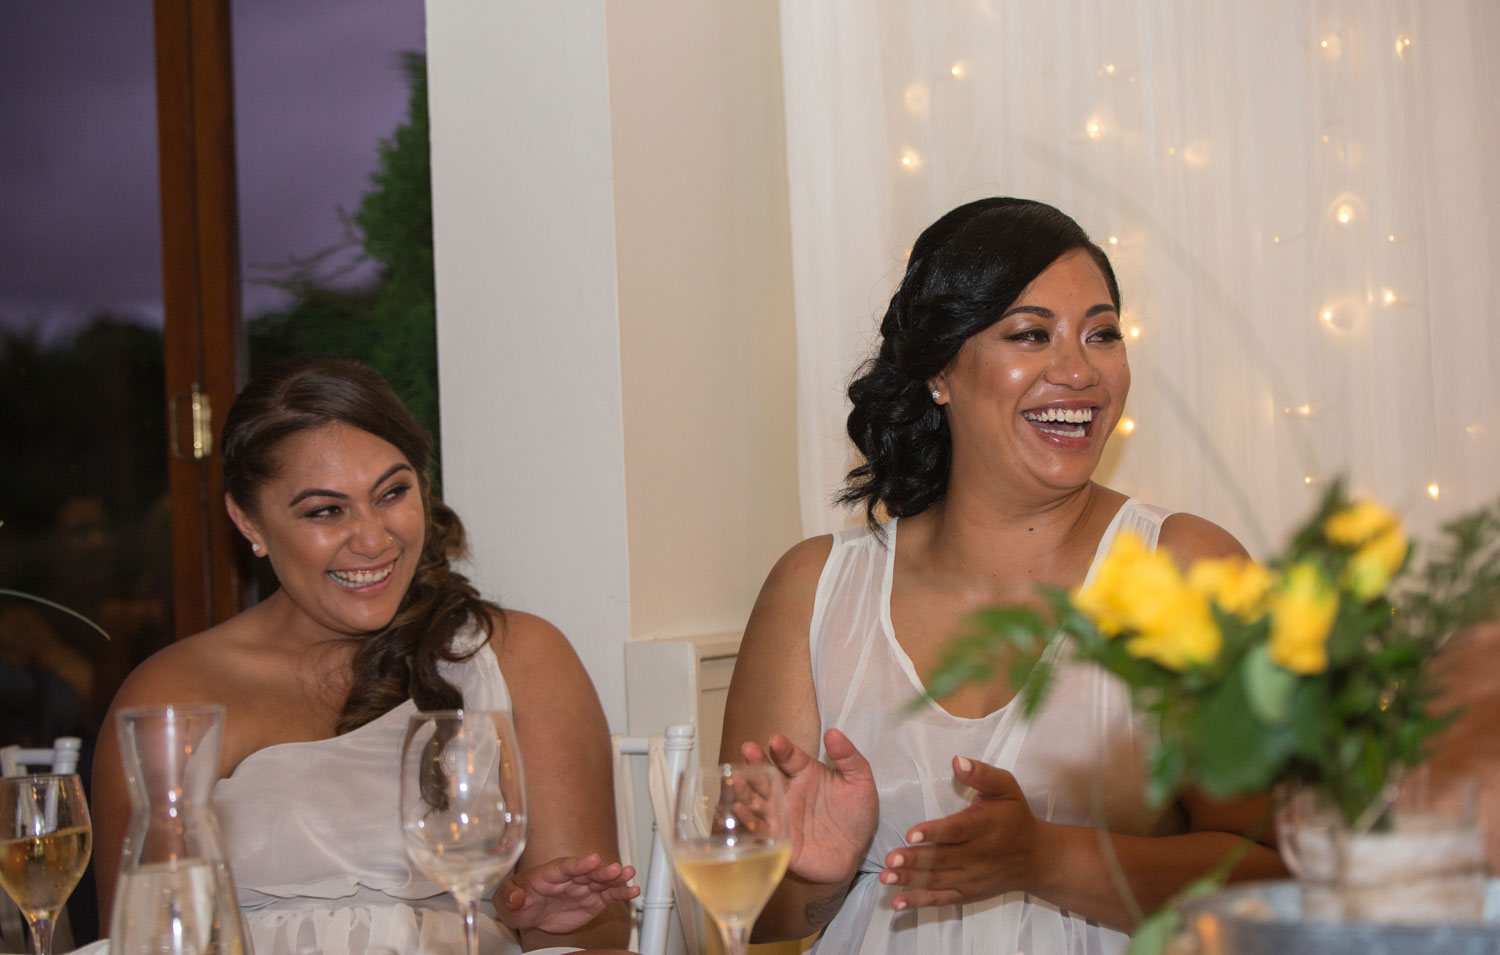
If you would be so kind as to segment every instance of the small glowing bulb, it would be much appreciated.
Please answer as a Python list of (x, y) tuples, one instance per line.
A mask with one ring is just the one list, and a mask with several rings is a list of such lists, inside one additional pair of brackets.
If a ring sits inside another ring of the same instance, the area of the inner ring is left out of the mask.
[(1314, 482), (1314, 478), (1310, 475), (1306, 475), (1308, 476), (1304, 476), (1304, 481), (1305, 485), (1310, 485)]
[(1107, 243), (1113, 246), (1118, 245), (1119, 241), (1117, 236), (1112, 235), (1107, 238)]
[(1398, 240), (1396, 236), (1393, 232), (1392, 234), (1388, 234), (1388, 243), (1394, 243)]
[(1313, 407), (1309, 404), (1305, 404), (1298, 406), (1297, 413), (1302, 416), (1306, 417), (1311, 415), (1313, 411)]
[(1141, 334), (1141, 329), (1137, 326), (1132, 326), (1129, 330), (1130, 337), (1135, 338), (1139, 338)]
[(1133, 432), (1135, 428), (1135, 423), (1133, 419), (1129, 417), (1122, 417), (1119, 423), (1119, 428), (1120, 432), (1127, 435)]
[(1341, 40), (1335, 35), (1330, 35), (1320, 41), (1320, 46), (1325, 56), (1330, 59), (1335, 59), (1339, 57), (1341, 53)]
[(1347, 204), (1344, 204), (1339, 206), (1336, 212), (1336, 218), (1340, 224), (1348, 224), (1354, 219), (1354, 212), (1353, 207)]
[(1321, 138), (1323, 143), (1330, 143), (1330, 138), (1328, 134), (1323, 134)]
[(1090, 121), (1086, 127), (1086, 133), (1089, 138), (1096, 139), (1100, 137), (1102, 133), (1102, 127), (1100, 123), (1096, 121)]
[(908, 170), (914, 170), (921, 165), (921, 160), (920, 155), (912, 151), (909, 151), (901, 157), (901, 165)]
[(1167, 156), (1175, 156), (1176, 152), (1175, 147), (1168, 146), (1166, 150)]
[(1327, 39), (1323, 39), (1320, 44), (1322, 48), (1327, 49), (1329, 46), (1329, 42)]
[(1116, 66), (1111, 63), (1104, 65), (1104, 72), (1108, 74), (1114, 74), (1116, 71)]
[(1283, 238), (1279, 235), (1275, 235), (1272, 240), (1274, 244), (1280, 244)]
[(1427, 492), (1430, 498), (1434, 500), (1439, 499), (1440, 491), (1439, 485), (1435, 483), (1432, 483), (1427, 486)]
[(966, 73), (966, 64), (962, 61), (956, 61), (950, 69), (951, 75), (955, 77), (963, 77)]
[(1331, 322), (1335, 313), (1330, 309), (1325, 309), (1321, 315), (1322, 319), (1326, 322)]
[(1397, 296), (1392, 289), (1384, 289), (1382, 299), (1386, 305), (1393, 305), (1397, 300)]

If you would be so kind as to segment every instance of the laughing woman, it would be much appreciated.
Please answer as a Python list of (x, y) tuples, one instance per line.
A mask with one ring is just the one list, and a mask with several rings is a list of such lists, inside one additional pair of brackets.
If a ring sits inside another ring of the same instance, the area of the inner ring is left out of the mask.
[[(724, 758), (768, 759), (782, 770), (800, 830), (788, 874), (757, 925), (757, 939), (801, 937), (823, 928), (819, 953), (1027, 952), (1031, 955), (1122, 952), (1135, 910), (1117, 885), (1122, 878), (1139, 906), (1149, 911), (1238, 846), (1247, 848), (1235, 877), (1268, 877), (1284, 871), (1273, 849), (1244, 839), (1262, 819), (1259, 805), (1220, 805), (1188, 792), (1167, 812), (1144, 803), (1143, 736), (1123, 687), (1101, 670), (1069, 660), (1062, 645), (1048, 702), (1028, 721), (1014, 700), (1018, 688), (1002, 678), (972, 685), (913, 714), (905, 710), (971, 613), (990, 604), (1038, 604), (1038, 585), (1067, 589), (1083, 584), (1117, 533), (1132, 532), (1183, 562), (1245, 553), (1231, 535), (1205, 520), (1142, 503), (1092, 481), (1103, 449), (1122, 413), (1130, 385), (1117, 285), (1109, 260), (1073, 220), (1048, 205), (1017, 199), (986, 199), (950, 211), (920, 235), (882, 324), (880, 350), (850, 387), (849, 434), (866, 460), (850, 474), (842, 499), (864, 507), (869, 526), (799, 543), (773, 569), (752, 612), (729, 695)], [(1117, 866), (1109, 861), (1091, 821), (1103, 820)]]
[[(239, 395), (225, 422), (222, 443), (228, 512), (256, 556), (269, 560), (280, 586), (269, 597), (229, 620), (161, 651), (131, 674), (112, 706), (215, 703), (226, 709), (219, 782), (213, 796), (256, 955), (362, 955), (368, 946), (385, 946), (410, 955), (447, 955), (463, 951), (463, 923), (446, 892), (416, 871), (407, 859), (398, 816), (399, 746), (409, 715), (419, 709), (511, 709), (527, 765), (528, 839), (516, 869), (495, 894), (493, 918), (480, 919), (480, 951), (492, 955), (548, 946), (622, 946), (628, 934), (629, 869), (616, 862), (610, 760), (605, 720), (590, 680), (563, 635), (542, 619), (487, 602), (449, 565), (464, 549), (458, 517), (429, 491), (430, 439), (379, 375), (357, 362), (324, 357), (295, 360), (256, 379)], [(95, 760), (96, 863), (106, 924), (129, 806), (111, 720)]]

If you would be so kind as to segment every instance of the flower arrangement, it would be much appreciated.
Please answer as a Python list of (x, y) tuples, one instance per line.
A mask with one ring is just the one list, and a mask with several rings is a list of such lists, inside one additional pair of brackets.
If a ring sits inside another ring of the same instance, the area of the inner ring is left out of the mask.
[(1436, 691), (1426, 664), (1453, 631), (1488, 618), (1500, 607), (1500, 504), (1445, 525), (1443, 540), (1419, 570), (1412, 561), (1412, 547), (1395, 515), (1371, 501), (1352, 501), (1338, 482), (1283, 552), (1263, 564), (1241, 559), (1199, 561), (1185, 573), (1166, 552), (1149, 552), (1135, 536), (1121, 534), (1086, 590), (1042, 592), (1052, 612), (1049, 621), (1028, 608), (1002, 607), (981, 612), (972, 631), (954, 641), (930, 684), (931, 695), (940, 697), (967, 681), (986, 679), (1008, 659), (1028, 714), (1045, 698), (1049, 673), (1040, 653), (1059, 633), (1071, 636), (1078, 657), (1095, 662), (1123, 680), (1137, 709), (1154, 717), (1160, 735), (1149, 765), (1149, 798), (1159, 805), (1190, 784), (1220, 798), (1270, 790), (1279, 783), (1297, 783), (1317, 789), (1353, 828), (1367, 827), (1389, 802), (1392, 781), (1427, 757), (1432, 738), (1449, 720), (1430, 711)]

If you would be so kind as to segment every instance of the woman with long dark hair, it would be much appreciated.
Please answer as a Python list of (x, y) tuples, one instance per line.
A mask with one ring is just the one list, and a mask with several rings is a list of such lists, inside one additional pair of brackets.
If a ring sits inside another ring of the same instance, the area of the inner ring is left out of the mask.
[(841, 500), (864, 509), (867, 526), (797, 544), (772, 570), (749, 621), (729, 694), (723, 756), (772, 762), (783, 771), (798, 830), (789, 872), (757, 925), (757, 938), (802, 937), (822, 928), (818, 952), (913, 953), (978, 951), (1048, 955), (1121, 952), (1139, 905), (1149, 912), (1237, 848), (1244, 849), (1235, 877), (1265, 876), (1282, 871), (1275, 851), (1243, 837), (1263, 818), (1256, 805), (1221, 805), (1190, 791), (1166, 812), (1144, 802), (1143, 735), (1123, 686), (1098, 668), (1068, 659), (1065, 644), (1048, 648), (1057, 669), (1047, 702), (1032, 719), (1023, 717), (1005, 667), (939, 702), (908, 711), (950, 639), (981, 606), (1038, 603), (1038, 585), (1067, 589), (1082, 585), (1117, 533), (1130, 531), (1183, 562), (1245, 553), (1229, 533), (1202, 519), (1145, 504), (1093, 482), (1100, 455), (1124, 408), (1130, 384), (1116, 278), (1104, 252), (1068, 216), (1041, 202), (996, 197), (969, 203), (943, 216), (919, 236), (882, 323), (879, 349), (850, 386), (849, 436), (865, 460), (849, 474)]
[[(462, 708), (511, 709), (527, 764), (528, 842), (515, 870), (494, 895), (494, 917), (481, 919), (481, 947), (487, 954), (558, 945), (622, 946), (628, 934), (629, 869), (617, 861), (607, 724), (591, 682), (564, 636), (543, 619), (485, 601), (451, 563), (465, 550), (463, 525), (430, 489), (431, 440), (376, 371), (352, 360), (317, 357), (292, 360), (255, 379), (240, 393), (223, 426), (222, 450), (229, 514), (255, 556), (269, 560), (279, 585), (271, 595), (227, 621), (158, 652), (130, 675), (111, 709), (150, 704), (218, 703), (226, 709), (220, 776), (213, 797), (257, 955), (361, 955), (368, 945), (432, 955), (463, 951), (462, 921), (445, 892), (414, 869), (407, 859), (397, 809), (400, 740), (410, 712)], [(95, 761), (96, 861), (106, 921), (129, 806), (111, 720)]]

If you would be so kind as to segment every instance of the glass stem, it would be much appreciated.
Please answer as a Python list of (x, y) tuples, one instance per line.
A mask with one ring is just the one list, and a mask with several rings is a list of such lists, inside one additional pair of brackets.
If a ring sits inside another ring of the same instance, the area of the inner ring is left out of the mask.
[(49, 914), (40, 915), (27, 917), (31, 932), (33, 952), (37, 955), (50, 955), (52, 948), (52, 940), (55, 915)]
[(722, 921), (718, 923), (723, 944), (725, 955), (746, 955), (749, 940), (750, 930), (749, 926), (739, 922), (726, 922)]
[(464, 921), (465, 947), (467, 955), (478, 955), (478, 933), (476, 920), (477, 908), (477, 901), (472, 899), (461, 899), (460, 904), (463, 911)]

